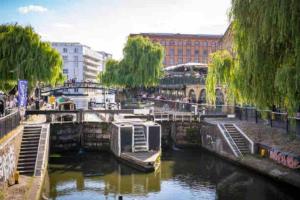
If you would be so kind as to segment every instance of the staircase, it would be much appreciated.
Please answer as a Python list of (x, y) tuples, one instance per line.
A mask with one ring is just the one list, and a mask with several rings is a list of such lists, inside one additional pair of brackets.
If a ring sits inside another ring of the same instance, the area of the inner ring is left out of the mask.
[(136, 152), (143, 152), (148, 151), (146, 136), (144, 129), (144, 127), (143, 126), (135, 125), (134, 128), (134, 146), (133, 151)]
[(243, 137), (238, 129), (232, 124), (224, 124), (224, 127), (226, 131), (231, 137), (239, 151), (242, 155), (251, 153), (249, 147), (247, 143), (247, 140)]
[(37, 154), (39, 143), (40, 136), (42, 127), (40, 126), (30, 126), (28, 125), (24, 127), (20, 152), (17, 170), (21, 173), (19, 174), (33, 175), (34, 173)]

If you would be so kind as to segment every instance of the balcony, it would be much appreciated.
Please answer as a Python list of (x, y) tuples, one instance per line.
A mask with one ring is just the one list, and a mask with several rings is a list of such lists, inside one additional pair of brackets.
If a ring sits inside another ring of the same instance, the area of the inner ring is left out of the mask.
[(85, 79), (96, 79), (97, 75), (96, 73), (89, 72), (85, 71), (84, 73)]
[(160, 88), (178, 88), (183, 88), (187, 85), (205, 85), (206, 77), (206, 76), (197, 77), (189, 76), (183, 76), (179, 77), (166, 77), (160, 80)]
[(93, 73), (97, 73), (95, 74), (99, 73), (99, 69), (98, 68), (87, 65), (84, 65), (85, 69), (85, 71)]

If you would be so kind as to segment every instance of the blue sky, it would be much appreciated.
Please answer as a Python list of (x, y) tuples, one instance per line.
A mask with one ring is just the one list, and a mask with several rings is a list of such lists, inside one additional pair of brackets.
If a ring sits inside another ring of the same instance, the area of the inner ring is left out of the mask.
[(41, 35), (43, 40), (52, 41), (78, 42), (88, 45), (97, 50), (102, 50), (113, 54), (114, 58), (122, 58), (122, 50), (127, 37), (130, 33), (151, 32), (184, 33), (201, 34), (220, 34), (224, 33), (228, 25), (228, 19), (227, 15), (231, 0), (0, 0), (0, 23), (18, 23), (24, 25), (31, 25)]

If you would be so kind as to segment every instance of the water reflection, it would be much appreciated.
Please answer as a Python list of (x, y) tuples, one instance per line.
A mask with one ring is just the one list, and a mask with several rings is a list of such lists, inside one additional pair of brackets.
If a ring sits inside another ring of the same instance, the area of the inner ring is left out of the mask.
[(49, 173), (50, 177), (50, 199), (114, 199), (121, 194), (126, 199), (293, 199), (293, 192), (282, 186), (277, 185), (264, 178), (251, 174), (206, 153), (199, 151), (180, 151), (178, 152), (167, 152), (163, 154), (161, 168), (155, 173), (144, 174), (136, 171), (124, 165), (118, 163), (113, 156), (107, 154), (93, 153), (89, 153), (82, 156), (64, 155), (63, 157), (50, 159)]

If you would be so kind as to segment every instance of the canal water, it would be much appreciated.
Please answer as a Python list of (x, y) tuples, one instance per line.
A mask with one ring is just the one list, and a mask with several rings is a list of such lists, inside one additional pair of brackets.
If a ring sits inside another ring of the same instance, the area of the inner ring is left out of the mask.
[(107, 153), (90, 153), (55, 155), (51, 155), (48, 171), (49, 175), (45, 185), (48, 195), (50, 199), (69, 200), (85, 200), (118, 199), (121, 195), (124, 200), (129, 199), (173, 199), (177, 200), (200, 199), (213, 199), (238, 200), (243, 199), (256, 200), (295, 199), (296, 192), (286, 186), (280, 185), (268, 179), (243, 169), (237, 167), (203, 150), (180, 150), (164, 152), (162, 156), (162, 161), (160, 169), (154, 173), (141, 173), (122, 164), (115, 160), (113, 156)]

